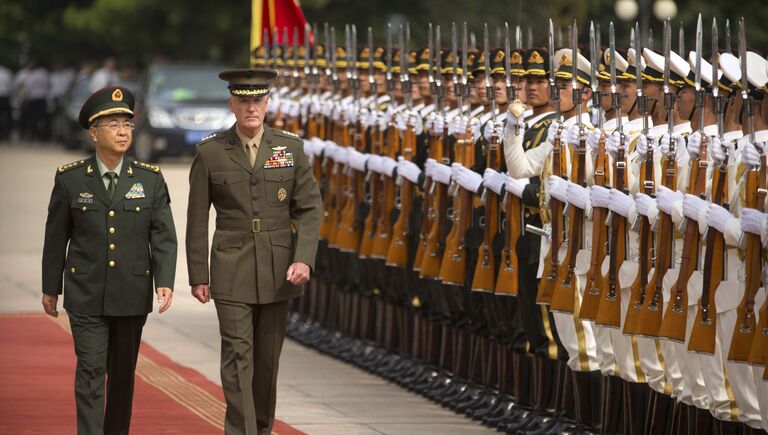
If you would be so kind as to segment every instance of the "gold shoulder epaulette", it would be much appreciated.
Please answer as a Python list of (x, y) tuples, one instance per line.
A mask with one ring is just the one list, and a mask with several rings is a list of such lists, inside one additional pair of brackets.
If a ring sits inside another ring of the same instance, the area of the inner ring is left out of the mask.
[(57, 168), (59, 173), (63, 173), (78, 167), (84, 164), (85, 160), (81, 160), (63, 165)]
[(156, 165), (152, 165), (147, 163), (142, 162), (134, 161), (134, 166), (148, 171), (157, 173), (160, 172), (160, 167)]

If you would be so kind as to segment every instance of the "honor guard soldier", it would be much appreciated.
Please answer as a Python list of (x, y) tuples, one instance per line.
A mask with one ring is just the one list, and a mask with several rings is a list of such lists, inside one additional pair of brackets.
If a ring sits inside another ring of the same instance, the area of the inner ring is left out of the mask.
[[(135, 371), (143, 326), (152, 307), (153, 285), (156, 292), (161, 313), (170, 307), (175, 274), (177, 246), (167, 187), (159, 168), (149, 164), (128, 161), (124, 156), (132, 141), (134, 96), (126, 87), (116, 86), (102, 89), (90, 96), (83, 105), (79, 115), (79, 124), (87, 130), (96, 150), (92, 157), (58, 167), (48, 209), (42, 265), (43, 303), (46, 313), (56, 317), (58, 295), (64, 293), (64, 307), (68, 312), (77, 358), (75, 379), (78, 434), (125, 434), (129, 432)], [(107, 397), (105, 409), (105, 378), (108, 374), (106, 393)]]
[[(214, 298), (221, 335), (221, 378), (227, 405), (224, 430), (228, 434), (269, 434), (274, 420), (278, 364), (285, 331), (289, 300), (302, 293), (302, 285), (308, 281), (315, 259), (320, 221), (320, 194), (301, 141), (296, 135), (266, 126), (263, 122), (269, 100), (269, 84), (276, 76), (275, 71), (264, 69), (222, 71), (219, 77), (229, 83), (230, 97), (229, 106), (238, 121), (227, 131), (215, 134), (200, 143), (190, 171), (190, 187), (186, 241), (189, 277), (193, 295), (204, 304)], [(217, 215), (209, 268), (208, 245), (208, 217), (211, 204), (215, 207)]]

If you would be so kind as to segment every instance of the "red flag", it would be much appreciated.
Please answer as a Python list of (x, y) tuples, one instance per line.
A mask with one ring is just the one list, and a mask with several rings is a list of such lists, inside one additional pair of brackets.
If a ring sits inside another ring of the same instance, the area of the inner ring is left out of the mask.
[[(251, 50), (263, 44), (262, 37), (264, 29), (268, 30), (269, 44), (293, 44), (294, 28), (298, 28), (298, 45), (304, 44), (304, 29), (307, 23), (298, 0), (252, 0)], [(283, 36), (287, 32), (287, 41)], [(283, 31), (287, 28), (288, 32)]]

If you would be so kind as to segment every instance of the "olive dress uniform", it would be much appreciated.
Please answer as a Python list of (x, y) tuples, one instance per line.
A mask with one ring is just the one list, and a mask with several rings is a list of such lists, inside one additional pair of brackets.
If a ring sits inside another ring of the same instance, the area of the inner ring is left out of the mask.
[[(227, 405), (225, 428), (227, 434), (269, 433), (274, 419), (278, 363), (286, 327), (289, 300), (301, 294), (303, 288), (286, 281), (286, 271), (293, 262), (302, 262), (314, 268), (321, 216), (320, 193), (301, 140), (294, 134), (264, 126), (260, 141), (254, 144), (257, 148), (253, 167), (235, 125), (227, 131), (213, 135), (200, 143), (190, 171), (190, 188), (186, 242), (190, 285), (208, 283), (217, 309), (222, 342), (221, 377)], [(274, 72), (267, 70), (241, 70), (221, 74), (229, 83), (232, 95), (265, 95)], [(208, 218), (211, 203), (216, 210), (216, 229), (213, 236), (209, 269), (208, 256)]]
[[(52, 295), (64, 294), (64, 307), (68, 312), (77, 358), (75, 393), (79, 434), (128, 434), (130, 422), (135, 369), (143, 326), (148, 313), (152, 310), (153, 286), (173, 288), (175, 274), (177, 245), (167, 186), (157, 166), (122, 159), (113, 194), (109, 195), (102, 168), (95, 156), (58, 167), (48, 209), (42, 265), (43, 292)], [(132, 115), (133, 97), (126, 88), (113, 87), (99, 90), (87, 100), (81, 112), (81, 124), (85, 129), (101, 113), (109, 114), (122, 113)], [(105, 375), (109, 375), (106, 389), (108, 398), (105, 411)]]

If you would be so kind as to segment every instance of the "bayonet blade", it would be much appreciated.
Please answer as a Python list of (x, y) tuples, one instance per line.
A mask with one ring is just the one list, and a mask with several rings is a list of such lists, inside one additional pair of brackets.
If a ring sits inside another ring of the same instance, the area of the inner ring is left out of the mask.
[(732, 52), (731, 47), (731, 31), (730, 20), (726, 18), (725, 29), (725, 52), (730, 53)]
[(719, 76), (718, 72), (719, 66), (719, 49), (718, 30), (716, 18), (713, 18), (712, 26), (711, 65), (712, 63), (711, 78), (713, 97), (717, 99), (719, 92)]
[(615, 33), (613, 21), (609, 23), (609, 35), (610, 71), (611, 92), (615, 94), (617, 92), (616, 88), (617, 76), (615, 55), (616, 57), (615, 40)]
[(434, 41), (433, 26), (431, 22), (428, 25), (428, 49), (427, 47), (428, 55), (428, 80), (431, 86), (433, 85), (434, 81), (433, 61), (434, 51)]
[(597, 82), (597, 60), (599, 55), (598, 50), (595, 32), (594, 22), (590, 22), (590, 50), (591, 70), (590, 85), (594, 94), (597, 90), (598, 85)]
[(490, 90), (491, 82), (490, 78), (491, 74), (489, 56), (489, 42), (488, 27), (487, 23), (484, 24), (483, 39), (483, 53), (485, 72), (484, 82), (485, 82), (486, 91), (488, 94), (489, 102), (491, 99)]
[(696, 62), (694, 74), (695, 76), (695, 88), (697, 92), (701, 89), (702, 59), (703, 30), (702, 27), (702, 17), (699, 13), (697, 23), (695, 50)]
[(527, 44), (526, 48), (528, 49), (532, 49), (533, 47), (533, 32), (531, 27), (529, 26), (528, 25), (527, 32)]
[(388, 89), (391, 90), (392, 80), (392, 75), (391, 71), (392, 67), (392, 58), (393, 54), (392, 39), (392, 32), (391, 23), (387, 23), (387, 29), (386, 50), (387, 54), (386, 61), (386, 78)]
[(670, 93), (671, 91), (669, 87), (670, 83), (670, 54), (671, 46), (670, 35), (671, 31), (669, 21), (668, 19), (664, 21), (663, 34), (663, 47), (664, 61), (663, 84), (665, 93)]
[[(522, 31), (520, 25), (516, 25), (515, 32), (515, 48), (519, 50), (520, 49), (522, 48)], [(508, 49), (505, 53), (508, 57), (509, 55), (509, 50)], [(506, 31), (508, 32), (509, 31), (508, 26), (507, 27)], [(505, 25), (506, 27), (506, 22)]]
[(571, 29), (571, 34), (572, 60), (572, 88), (575, 90), (577, 87), (578, 63), (578, 36), (577, 23), (574, 19)]
[(745, 20), (742, 17), (739, 22), (739, 56), (741, 69), (741, 73), (740, 86), (742, 91), (742, 95), (746, 96), (748, 93), (748, 87), (749, 85), (747, 71), (747, 61), (746, 38)]
[(678, 53), (679, 55), (684, 57), (686, 56), (685, 51), (685, 40), (683, 23), (681, 20), (680, 25), (678, 39), (678, 49), (679, 47)]
[[(369, 65), (368, 69), (369, 73), (368, 81), (371, 86), (370, 92), (373, 94), (375, 93), (375, 83), (373, 61), (374, 63), (373, 54), (373, 31), (370, 25), (367, 30), (367, 44), (369, 49), (368, 54), (368, 61)], [(390, 54), (386, 54), (387, 56)]]
[(453, 74), (452, 79), (454, 86), (454, 94), (458, 97), (460, 93), (458, 87), (458, 42), (457, 31), (455, 22), (453, 21), (451, 31), (451, 44), (452, 64)]
[(554, 42), (554, 27), (552, 19), (549, 20), (548, 39), (548, 49), (549, 53), (548, 60), (549, 66), (550, 84), (554, 89), (555, 83), (555, 76), (554, 59), (555, 55)]
[[(504, 51), (506, 56), (508, 56), (508, 60), (511, 59), (509, 33), (509, 26), (507, 22), (505, 22), (504, 33)], [(511, 79), (510, 62), (506, 61), (504, 67), (505, 65), (505, 84), (508, 94), (511, 86)], [(520, 28), (518, 25), (516, 28), (516, 39)], [(519, 38), (516, 42), (516, 44), (519, 44)]]
[(642, 64), (642, 51), (643, 51), (639, 28), (639, 23), (636, 22), (635, 25), (634, 40), (635, 56), (635, 66), (637, 93), (638, 97), (643, 95), (642, 82), (642, 73), (643, 69)]
[(468, 91), (467, 85), (468, 81), (468, 72), (467, 63), (469, 38), (468, 25), (466, 21), (463, 24), (462, 47), (462, 61), (461, 65), (462, 71), (462, 79), (461, 83), (464, 88), (462, 89), (464, 92)]

